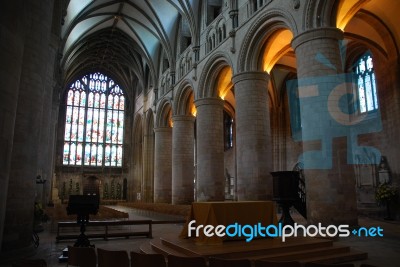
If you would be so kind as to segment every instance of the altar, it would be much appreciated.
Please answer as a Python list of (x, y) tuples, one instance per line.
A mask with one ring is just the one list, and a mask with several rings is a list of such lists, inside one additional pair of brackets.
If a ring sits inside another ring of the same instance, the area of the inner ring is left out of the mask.
[[(277, 217), (275, 207), (275, 203), (271, 201), (242, 201), (238, 202), (196, 202), (192, 203), (190, 214), (184, 226), (180, 235), (181, 238), (188, 238), (188, 225), (192, 220), (196, 220), (196, 225), (211, 225), (213, 226), (222, 225), (226, 226), (237, 223), (240, 225), (256, 225), (260, 222), (263, 226), (267, 226), (271, 224), (277, 225)], [(199, 235), (196, 239), (196, 244), (221, 244), (223, 241), (228, 240), (227, 236), (223, 237), (214, 236), (210, 237), (205, 236), (201, 230)], [(195, 236), (193, 232), (190, 236)]]

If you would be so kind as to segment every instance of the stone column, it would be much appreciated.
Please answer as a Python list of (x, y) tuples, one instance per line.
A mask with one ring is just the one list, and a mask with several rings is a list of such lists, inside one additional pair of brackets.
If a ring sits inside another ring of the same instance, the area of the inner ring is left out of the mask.
[(154, 129), (155, 133), (155, 153), (154, 176), (154, 203), (171, 203), (171, 195), (172, 173), (172, 131), (171, 127), (159, 127)]
[(20, 79), (24, 49), (23, 18), (23, 0), (10, 1), (0, 1), (0, 56), (3, 62), (0, 66), (0, 90), (1, 94), (0, 103), (0, 191), (0, 251), (2, 251), (3, 233), (7, 201), (8, 186), (11, 164), (11, 156), (13, 145), (14, 127), (17, 108)]
[(203, 98), (195, 101), (197, 112), (196, 129), (197, 151), (196, 190), (197, 201), (221, 201), (225, 199), (224, 194), (225, 185), (224, 168), (224, 157), (223, 134), (223, 100), (216, 98)]
[(262, 72), (245, 72), (233, 76), (232, 80), (235, 86), (236, 112), (236, 143), (237, 147), (236, 151), (237, 155), (237, 194), (238, 200), (262, 200), (271, 199), (272, 195), (272, 178), (270, 174), (272, 170), (272, 143), (271, 136), (267, 86), (269, 77), (268, 73)]
[[(38, 154), (40, 138), (41, 114), (46, 83), (46, 72), (48, 64), (54, 64), (53, 60), (49, 61), (49, 49), (52, 20), (53, 1), (31, 1), (23, 1), (23, 7), (16, 17), (25, 20), (25, 37), (21, 76), (19, 86), (19, 91), (11, 159), (11, 168), (8, 189), (6, 212), (3, 235), (2, 250), (7, 253), (18, 252), (21, 256), (32, 248), (32, 237), (34, 213), (34, 205), (36, 190), (35, 178), (38, 173)], [(29, 10), (24, 17), (23, 10)]]
[(320, 222), (325, 225), (332, 224), (342, 224), (357, 225), (357, 212), (354, 171), (352, 165), (348, 164), (347, 152), (350, 148), (346, 138), (348, 134), (344, 126), (332, 120), (328, 110), (328, 105), (338, 105), (338, 103), (328, 103), (327, 99), (333, 89), (341, 79), (342, 67), (340, 48), (340, 42), (343, 38), (343, 32), (335, 28), (322, 28), (310, 30), (297, 36), (292, 40), (292, 46), (295, 50), (297, 61), (297, 70), (299, 90), (299, 99), (301, 106), (301, 114), (303, 150), (301, 157), (305, 167), (307, 199), (307, 210), (309, 223), (315, 224)]
[(144, 159), (143, 163), (144, 167), (143, 182), (143, 197), (144, 202), (153, 202), (153, 195), (154, 189), (153, 185), (154, 169), (154, 136), (153, 131), (152, 129), (152, 133), (145, 133), (144, 138), (144, 152), (143, 159)]
[(172, 151), (172, 204), (189, 204), (193, 202), (194, 196), (194, 117), (189, 115), (178, 115), (173, 117), (173, 128)]

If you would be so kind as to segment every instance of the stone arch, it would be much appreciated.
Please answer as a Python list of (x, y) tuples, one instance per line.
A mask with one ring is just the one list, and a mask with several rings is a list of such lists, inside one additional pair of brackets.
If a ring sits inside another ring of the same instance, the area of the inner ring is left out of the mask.
[(223, 42), (226, 38), (226, 21), (224, 17), (221, 17), (217, 22), (215, 25), (216, 25), (216, 29), (218, 38), (217, 37), (218, 42), (217, 42), (218, 44)]
[(209, 27), (206, 33), (207, 46), (206, 47), (206, 54), (212, 51), (216, 46), (216, 41), (215, 37), (217, 32), (215, 28), (213, 27)]
[[(378, 54), (386, 59), (399, 57), (399, 48), (396, 43), (395, 38), (390, 30), (383, 20), (379, 19), (375, 16), (368, 12), (360, 11), (353, 16), (349, 21), (344, 30), (344, 38), (350, 41), (355, 41), (358, 45), (368, 47), (374, 54)], [(360, 22), (365, 23), (365, 26), (372, 27), (379, 38), (372, 38), (371, 36), (367, 36), (372, 31), (363, 31), (361, 26), (357, 26), (357, 31), (347, 29), (347, 25), (351, 26), (353, 19), (357, 20)], [(347, 50), (350, 50), (352, 46), (357, 46), (355, 45), (348, 45)]]
[(172, 104), (171, 100), (167, 98), (164, 98), (159, 102), (157, 110), (156, 117), (155, 127), (170, 127), (171, 125), (172, 108)]
[(193, 102), (194, 94), (193, 85), (190, 79), (185, 79), (179, 87), (175, 96), (174, 106), (173, 111), (174, 109), (174, 115), (188, 115), (193, 114), (193, 110), (192, 110), (194, 106)]
[(323, 27), (336, 27), (335, 20), (336, 22), (336, 14), (338, 7), (338, 1), (332, 0), (309, 0), (305, 8), (304, 13), (302, 17), (303, 19), (303, 23), (302, 30), (305, 31), (316, 28)]
[(201, 76), (199, 82), (199, 86), (197, 94), (196, 99), (200, 99), (206, 97), (218, 97), (218, 93), (216, 90), (216, 84), (218, 76), (221, 70), (226, 67), (230, 67), (234, 73), (233, 65), (229, 55), (223, 52), (217, 52), (210, 57), (205, 65)]
[(294, 35), (298, 33), (297, 26), (292, 16), (288, 12), (284, 12), (280, 10), (272, 10), (267, 12), (258, 18), (251, 26), (249, 30), (243, 40), (243, 44), (241, 48), (239, 53), (238, 64), (238, 72), (260, 70), (259, 56), (267, 39), (275, 32), (280, 29), (288, 29)]

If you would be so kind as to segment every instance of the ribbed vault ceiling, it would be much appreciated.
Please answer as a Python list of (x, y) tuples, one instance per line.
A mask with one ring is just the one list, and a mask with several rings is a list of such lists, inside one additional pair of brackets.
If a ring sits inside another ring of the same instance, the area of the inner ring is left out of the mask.
[(170, 65), (174, 64), (176, 49), (176, 41), (178, 30), (179, 21), (182, 17), (188, 22), (192, 36), (197, 35), (197, 18), (192, 14), (199, 14), (198, 9), (199, 1), (193, 0), (70, 0), (62, 29), (62, 58), (61, 62), (65, 83), (75, 78), (82, 73), (92, 70), (101, 70), (112, 74), (128, 87), (134, 84), (139, 80), (145, 87), (144, 74), (147, 67), (150, 71), (153, 80), (157, 80), (155, 67), (163, 52)]

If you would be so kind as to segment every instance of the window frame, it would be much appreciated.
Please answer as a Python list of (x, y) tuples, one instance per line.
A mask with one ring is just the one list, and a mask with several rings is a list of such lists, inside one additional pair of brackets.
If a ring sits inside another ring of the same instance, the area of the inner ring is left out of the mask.
[[(354, 108), (358, 115), (372, 116), (378, 112), (379, 108), (379, 101), (377, 83), (376, 75), (374, 65), (374, 61), (372, 53), (369, 51), (367, 51), (356, 58), (356, 59), (352, 68), (353, 86), (354, 84), (353, 94), (355, 95)], [(360, 94), (360, 82), (362, 82), (363, 88), (364, 99), (364, 103), (365, 107), (362, 109)], [(368, 89), (366, 87), (367, 82), (371, 83), (370, 84), (370, 93), (367, 92)], [(361, 67), (361, 62), (364, 62), (363, 70)], [(372, 108), (370, 103), (372, 99)], [(372, 65), (369, 68), (368, 64)], [(370, 96), (365, 95), (368, 93)], [(367, 62), (370, 60), (370, 63)], [(369, 81), (366, 79), (369, 78)]]
[[(62, 166), (72, 167), (119, 168), (123, 168), (126, 109), (127, 98), (125, 92), (114, 80), (103, 73), (96, 71), (82, 76), (71, 83), (66, 91), (64, 99), (65, 114), (64, 119), (64, 127), (62, 161)], [(77, 149), (80, 145), (80, 152), (72, 149), (73, 145)], [(106, 153), (109, 153), (108, 161)]]

